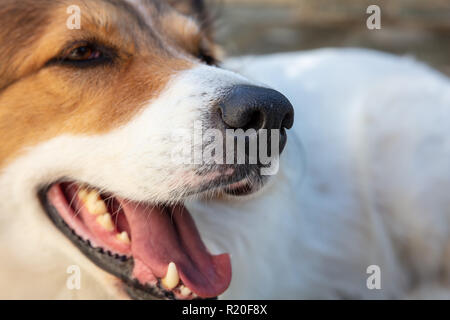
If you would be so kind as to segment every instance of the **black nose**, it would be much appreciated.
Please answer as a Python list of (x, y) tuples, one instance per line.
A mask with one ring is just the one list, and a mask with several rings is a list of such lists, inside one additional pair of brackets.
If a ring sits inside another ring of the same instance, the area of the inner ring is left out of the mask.
[(239, 85), (233, 87), (227, 96), (219, 103), (223, 122), (229, 127), (233, 129), (242, 129), (244, 130), (253, 129), (257, 130), (262, 129), (276, 129), (280, 130), (280, 153), (286, 144), (286, 134), (285, 129), (289, 129), (293, 126), (294, 116), (294, 110), (288, 99), (282, 94), (272, 89), (248, 85)]
[(293, 107), (287, 98), (279, 92), (272, 89), (247, 85), (240, 85), (232, 88), (231, 92), (227, 96), (220, 104), (220, 108), (222, 113), (222, 118), (226, 125), (232, 128), (249, 129), (289, 129), (293, 126), (294, 112)]

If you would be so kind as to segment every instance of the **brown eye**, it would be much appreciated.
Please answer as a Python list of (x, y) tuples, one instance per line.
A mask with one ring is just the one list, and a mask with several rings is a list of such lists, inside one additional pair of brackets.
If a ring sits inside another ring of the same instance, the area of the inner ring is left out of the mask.
[(95, 43), (96, 42), (88, 42), (84, 41), (73, 44), (68, 44), (65, 50), (59, 53), (58, 55), (47, 62), (48, 67), (49, 66), (55, 65), (78, 68), (89, 68), (113, 63), (117, 57), (117, 52), (114, 48)]
[(66, 60), (73, 61), (82, 61), (93, 60), (97, 59), (102, 58), (103, 55), (102, 52), (90, 46), (81, 46), (74, 49), (66, 56)]

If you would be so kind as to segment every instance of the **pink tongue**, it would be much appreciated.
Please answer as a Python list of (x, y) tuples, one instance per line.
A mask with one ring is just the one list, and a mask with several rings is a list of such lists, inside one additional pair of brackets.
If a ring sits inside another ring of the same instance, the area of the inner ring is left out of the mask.
[(174, 261), (181, 279), (185, 286), (202, 298), (215, 297), (223, 293), (229, 286), (231, 279), (231, 264), (229, 255), (225, 254), (214, 256), (210, 254), (203, 243), (193, 220), (187, 210), (181, 206), (174, 207), (170, 210), (154, 207), (150, 207), (146, 204), (139, 204), (119, 199), (129, 224), (131, 235), (132, 252), (135, 263), (134, 276), (141, 280), (146, 279), (145, 264), (156, 277), (162, 278), (166, 275), (169, 263)]

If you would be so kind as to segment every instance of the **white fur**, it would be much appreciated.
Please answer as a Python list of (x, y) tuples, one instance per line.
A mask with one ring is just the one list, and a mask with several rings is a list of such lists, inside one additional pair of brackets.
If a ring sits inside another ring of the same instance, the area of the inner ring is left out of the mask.
[[(281, 91), (291, 100), (296, 112), (295, 122), (281, 166), (282, 171), (276, 184), (259, 200), (240, 205), (216, 204), (220, 209), (204, 208), (198, 221), (202, 223), (208, 218), (210, 225), (221, 219), (212, 237), (217, 238), (216, 232), (233, 235), (232, 240), (221, 241), (227, 250), (232, 248), (234, 269), (246, 271), (234, 275), (235, 280), (225, 297), (240, 296), (248, 298), (401, 298), (431, 282), (445, 286), (448, 263), (450, 200), (448, 193), (450, 185), (450, 86), (448, 78), (408, 58), (401, 58), (386, 54), (356, 49), (338, 50), (327, 49), (308, 52), (241, 58), (230, 62), (228, 66)], [(382, 290), (368, 290), (366, 268), (373, 263), (381, 267)], [(209, 224), (201, 227), (207, 239), (211, 228)], [(206, 212), (220, 212), (220, 217), (212, 217)], [(259, 252), (250, 259), (249, 252)]]
[[(320, 50), (309, 52), (242, 58), (230, 61), (228, 66), (259, 82), (263, 82), (281, 91), (290, 99), (296, 110), (295, 127), (289, 133), (288, 145), (282, 156), (281, 170), (269, 186), (253, 197), (229, 201), (192, 202), (188, 205), (209, 248), (215, 253), (226, 251), (232, 253), (233, 281), (223, 298), (396, 298), (430, 295), (445, 296), (445, 277), (448, 270), (450, 200), (447, 195), (450, 185), (450, 125), (450, 85), (447, 78), (428, 68), (409, 59), (363, 50)], [(51, 298), (99, 298), (118, 297), (119, 292), (109, 276), (89, 262), (51, 223), (39, 207), (35, 194), (37, 186), (63, 176), (85, 181), (134, 200), (170, 200), (169, 190), (183, 188), (180, 177), (189, 178), (191, 167), (175, 166), (169, 160), (171, 145), (166, 139), (173, 128), (190, 128), (227, 86), (249, 81), (232, 73), (208, 67), (199, 67), (176, 77), (162, 95), (124, 127), (102, 136), (62, 136), (33, 147), (0, 173), (0, 259), (1, 263), (0, 284), (1, 289), (0, 297)], [(82, 289), (76, 292), (68, 291), (65, 285), (67, 265), (80, 264), (83, 274)], [(380, 265), (382, 274), (382, 290), (368, 290), (366, 268), (373, 264)]]

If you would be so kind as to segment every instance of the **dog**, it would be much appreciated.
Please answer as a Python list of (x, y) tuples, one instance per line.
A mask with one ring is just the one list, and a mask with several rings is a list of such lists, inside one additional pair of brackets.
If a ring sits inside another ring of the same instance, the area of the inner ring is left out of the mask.
[[(231, 59), (219, 64), (219, 48), (214, 44), (211, 23), (205, 4), (198, 0), (60, 0), (0, 1), (0, 131), (3, 139), (0, 149), (0, 216), (1, 298), (92, 299), (204, 299), (218, 297), (225, 299), (374, 298), (447, 297), (449, 233), (446, 222), (450, 214), (447, 192), (450, 186), (449, 145), (450, 89), (448, 78), (414, 60), (358, 49), (326, 49), (309, 52)], [(189, 139), (200, 121), (200, 130), (213, 129), (226, 137), (227, 130), (255, 130), (258, 151), (271, 149), (271, 163), (263, 163), (260, 153), (255, 163), (248, 163), (251, 139), (244, 139), (246, 163), (236, 163), (237, 149), (231, 153), (232, 164), (174, 160), (174, 150), (203, 150), (209, 145), (203, 140)], [(79, 12), (79, 27), (70, 28), (67, 18)], [(273, 165), (275, 171), (267, 176), (261, 173)], [(263, 140), (264, 129), (276, 134)]]

